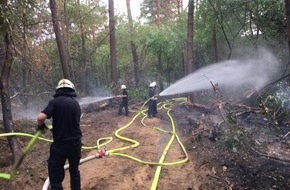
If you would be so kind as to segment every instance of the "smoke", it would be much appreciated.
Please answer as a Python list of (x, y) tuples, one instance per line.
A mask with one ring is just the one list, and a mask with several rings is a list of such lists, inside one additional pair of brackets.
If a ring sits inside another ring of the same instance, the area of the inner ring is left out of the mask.
[(186, 76), (175, 83), (160, 93), (160, 96), (179, 94), (202, 90), (208, 89), (212, 88), (211, 82), (221, 87), (225, 88), (239, 87), (245, 85), (251, 85), (257, 90), (261, 89), (263, 86), (269, 82), (278, 69), (278, 61), (274, 55), (264, 49), (260, 49), (256, 57), (238, 60), (230, 60), (218, 63), (213, 64), (209, 66), (202, 68), (191, 74)]

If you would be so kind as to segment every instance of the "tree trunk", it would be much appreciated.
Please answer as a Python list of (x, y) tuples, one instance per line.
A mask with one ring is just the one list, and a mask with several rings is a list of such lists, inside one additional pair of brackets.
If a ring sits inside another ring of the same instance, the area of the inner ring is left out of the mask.
[[(5, 132), (8, 133), (13, 132), (13, 122), (12, 115), (10, 98), (9, 93), (9, 80), (10, 72), (13, 60), (12, 49), (11, 38), (11, 34), (7, 31), (6, 30), (5, 39), (5, 50), (4, 65), (3, 63), (1, 70), (2, 68), (0, 83), (1, 96), (1, 100), (3, 116), (3, 120)], [(22, 151), (16, 137), (10, 136), (12, 137), (6, 137), (8, 138), (8, 142), (13, 156), (13, 162), (15, 162), (21, 156), (22, 152)]]
[(290, 0), (285, 0), (285, 7), (286, 13), (287, 27), (288, 41), (288, 45), (289, 53), (290, 55)]
[(164, 87), (163, 86), (163, 72), (164, 74), (163, 70), (162, 55), (162, 51), (160, 48), (158, 55), (158, 60), (157, 62), (158, 66), (157, 64), (158, 73), (159, 73), (157, 77), (159, 81), (160, 89), (160, 91), (163, 91)]
[(115, 28), (115, 24), (114, 7), (114, 0), (108, 0), (109, 8), (109, 21), (110, 39), (110, 46), (111, 64), (111, 82), (114, 88), (117, 85), (118, 81), (117, 61), (116, 50), (116, 45)]
[(212, 35), (212, 60), (214, 63), (218, 62), (218, 57), (217, 44), (216, 29), (216, 25), (214, 24), (212, 32), (213, 37)]
[[(218, 63), (218, 56), (217, 47), (217, 43), (216, 28), (216, 20), (214, 20), (212, 34), (212, 39), (213, 37), (212, 42), (212, 61), (216, 63), (217, 61)], [(213, 5), (215, 8), (216, 4), (216, 0), (213, 1)]]
[(161, 6), (161, 2), (160, 1), (162, 0), (157, 0), (157, 25), (159, 29), (160, 27), (160, 12)]
[[(81, 39), (82, 53), (82, 61), (84, 65), (84, 77), (83, 81), (84, 85), (84, 89), (87, 95), (91, 93), (90, 82), (90, 74), (91, 66), (88, 61), (86, 45), (86, 33), (85, 33), (83, 24), (84, 18), (81, 13), (81, 11), (79, 11), (79, 16), (81, 17), (80, 22)], [(77, 5), (78, 3), (79, 8), (81, 8), (80, 1), (81, 0), (77, 0)]]
[(131, 42), (130, 41), (132, 53), (134, 65), (134, 71), (135, 83), (135, 87), (138, 87), (140, 79), (140, 75), (139, 60), (137, 51), (137, 47), (134, 41), (133, 42), (134, 36), (134, 32), (133, 21), (131, 11), (130, 0), (126, 0), (126, 4), (128, 17), (130, 30), (130, 34)]
[(68, 57), (65, 46), (64, 45), (64, 41), (61, 30), (58, 17), (57, 5), (55, 0), (50, 0), (50, 6), (52, 18), (53, 26), (56, 37), (56, 40), (58, 48), (59, 54), (63, 72), (63, 77), (69, 79), (71, 79), (71, 77), (68, 62)]
[[(194, 17), (194, 0), (189, 0), (188, 3), (188, 16), (187, 41), (187, 70), (186, 68), (187, 73), (186, 73), (187, 75), (191, 73), (198, 68), (192, 63), (194, 62), (193, 57), (193, 47), (194, 47), (193, 43), (193, 39), (194, 35), (193, 36), (194, 21), (193, 23)], [(192, 103), (193, 101), (193, 96), (191, 95), (190, 94), (189, 98)]]
[(20, 96), (21, 101), (26, 110), (27, 110), (28, 102), (28, 95), (27, 97), (28, 91), (28, 85), (30, 84), (29, 81), (30, 67), (26, 67), (26, 65), (30, 65), (29, 64), (27, 60), (28, 52), (27, 34), (27, 27), (26, 29), (27, 24), (25, 18), (25, 16), (23, 16), (23, 31), (22, 35), (23, 41), (23, 53), (22, 62), (24, 66), (22, 69), (22, 88), (19, 90), (23, 93)]

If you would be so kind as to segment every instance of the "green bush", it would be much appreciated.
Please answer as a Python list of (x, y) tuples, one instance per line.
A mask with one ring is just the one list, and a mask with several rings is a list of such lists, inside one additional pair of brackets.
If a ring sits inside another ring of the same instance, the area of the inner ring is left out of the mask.
[(286, 82), (281, 82), (276, 85), (277, 89), (276, 91), (272, 93), (267, 95), (262, 102), (262, 106), (264, 110), (264, 113), (267, 118), (271, 118), (278, 124), (282, 123), (285, 118), (289, 116), (290, 101), (289, 96), (290, 92), (290, 88)]
[(236, 153), (241, 151), (245, 148), (247, 140), (246, 137), (246, 132), (241, 128), (237, 126), (229, 126), (231, 127), (222, 133), (219, 141), (221, 146), (225, 147)]

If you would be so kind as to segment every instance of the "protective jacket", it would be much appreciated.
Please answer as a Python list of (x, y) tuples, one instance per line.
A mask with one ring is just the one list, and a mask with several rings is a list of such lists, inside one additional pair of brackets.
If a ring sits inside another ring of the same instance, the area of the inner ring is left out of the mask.
[(68, 88), (62, 88), (57, 90), (54, 96), (54, 99), (51, 100), (46, 107), (42, 112), (48, 116), (48, 119), (52, 117), (53, 121), (52, 126), (53, 124), (52, 134), (53, 132), (53, 138), (55, 142), (71, 141), (80, 139), (82, 137), (82, 133), (80, 127), (80, 121), (81, 109), (79, 103), (73, 98), (76, 97), (76, 92)]

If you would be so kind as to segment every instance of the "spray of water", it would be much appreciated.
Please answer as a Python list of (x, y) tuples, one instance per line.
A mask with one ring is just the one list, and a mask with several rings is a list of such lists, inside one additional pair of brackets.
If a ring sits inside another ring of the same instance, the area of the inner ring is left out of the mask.
[(212, 87), (210, 82), (213, 82), (214, 84), (218, 83), (219, 86), (224, 87), (238, 87), (244, 85), (250, 85), (254, 86), (257, 90), (263, 87), (267, 83), (268, 83), (273, 75), (277, 70), (278, 66), (278, 62), (276, 58), (270, 53), (263, 49), (256, 58), (252, 59), (240, 60), (230, 60), (214, 64), (196, 71), (196, 72), (186, 76), (170, 86), (159, 94), (160, 96), (164, 96), (191, 92), (213, 88)]
[(78, 99), (78, 101), (81, 106), (90, 104), (106, 100), (113, 98), (112, 96), (107, 96), (109, 97), (85, 97)]

